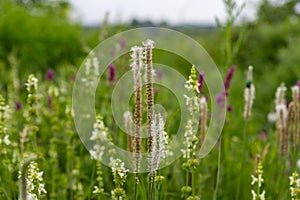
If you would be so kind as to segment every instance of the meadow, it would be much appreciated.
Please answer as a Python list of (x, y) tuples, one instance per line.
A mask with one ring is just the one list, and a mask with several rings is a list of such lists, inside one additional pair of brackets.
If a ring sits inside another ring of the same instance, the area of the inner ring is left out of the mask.
[[(63, 3), (53, 5), (34, 2), (30, 4), (17, 1), (4, 0), (0, 4), (0, 183), (0, 199), (18, 199), (22, 200), (41, 199), (119, 199), (214, 199), (231, 200), (300, 199), (300, 156), (299, 149), (300, 115), (300, 16), (293, 10), (298, 1), (291, 0), (275, 6), (268, 1), (262, 1), (257, 11), (257, 20), (250, 22), (237, 22), (243, 9), (232, 0), (223, 1), (227, 11), (227, 20), (216, 27), (166, 27), (184, 33), (203, 46), (216, 65), (222, 79), (216, 95), (212, 95), (208, 83), (211, 76), (204, 66), (200, 66), (179, 55), (157, 48), (161, 44), (153, 39), (135, 41), (134, 46), (127, 38), (115, 41), (105, 55), (110, 62), (102, 71), (101, 54), (94, 47), (118, 33), (140, 27), (144, 23), (113, 25), (109, 24), (109, 19), (105, 20), (100, 27), (86, 27), (68, 20), (68, 5)], [(213, 111), (215, 107), (224, 113), (224, 124), (220, 118), (221, 133), (219, 138), (206, 135), (214, 116)], [(199, 56), (185, 43), (173, 45), (170, 38), (164, 42), (172, 46), (181, 46), (181, 51), (195, 57)], [(206, 143), (213, 147), (205, 157), (201, 157), (201, 146)], [(94, 100), (95, 116), (89, 116), (89, 103), (90, 98)], [(177, 90), (172, 90), (161, 85), (165, 80)], [(126, 155), (116, 153), (119, 149), (126, 150)], [(80, 95), (80, 105), (74, 95)], [(186, 113), (184, 121), (179, 113)], [(97, 83), (100, 69), (102, 78)], [(88, 131), (80, 134), (81, 127)], [(126, 84), (120, 82), (128, 76)], [(179, 91), (181, 95), (178, 99), (175, 91)], [(116, 55), (121, 55), (116, 60), (111, 59)], [(169, 70), (163, 66), (169, 66), (175, 71)]]

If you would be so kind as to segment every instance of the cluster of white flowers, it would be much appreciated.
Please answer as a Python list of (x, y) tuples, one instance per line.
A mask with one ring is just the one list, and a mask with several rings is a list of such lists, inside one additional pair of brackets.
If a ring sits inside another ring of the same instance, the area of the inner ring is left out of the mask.
[[(96, 160), (101, 161), (103, 154), (104, 156), (105, 147), (104, 145), (111, 144), (111, 142), (107, 127), (105, 127), (102, 117), (99, 115), (98, 117), (97, 115), (96, 121), (93, 126), (92, 136), (89, 139), (96, 142), (93, 147), (89, 152), (91, 154), (92, 158)], [(100, 145), (101, 143), (102, 145)]]
[(187, 89), (189, 90), (187, 91), (193, 91), (197, 93), (200, 93), (199, 89), (199, 85), (200, 85), (198, 82), (196, 72), (195, 66), (193, 65), (191, 69), (191, 73), (189, 77), (189, 80), (186, 82), (185, 87)]
[(110, 160), (109, 166), (112, 168), (112, 172), (113, 172), (114, 179), (118, 179), (118, 181), (114, 181), (121, 185), (123, 185), (125, 182), (126, 177), (127, 179), (127, 174), (129, 171), (129, 170), (125, 168), (125, 166), (124, 162), (123, 162), (119, 159), (115, 159), (111, 157)]
[(141, 74), (142, 74), (141, 72), (143, 64), (142, 60), (143, 56), (143, 48), (139, 46), (135, 46), (131, 48), (131, 57), (133, 61), (131, 64), (132, 70), (133, 68), (134, 84), (134, 90), (139, 89), (141, 89), (142, 85)]
[(38, 86), (38, 79), (32, 74), (30, 75), (29, 76), (27, 82), (28, 83), (25, 83), (26, 88), (29, 93), (33, 93), (37, 90)]
[(99, 61), (97, 57), (96, 58), (92, 52), (91, 57), (89, 57), (87, 58), (85, 64), (84, 63), (85, 69), (85, 73), (88, 77), (91, 73), (93, 67), (93, 75), (98, 76), (99, 76)]
[(141, 77), (142, 73), (141, 72), (143, 65), (143, 60), (142, 62), (143, 54), (143, 48), (139, 46), (135, 46), (131, 48), (131, 55), (132, 61), (131, 66), (133, 71), (134, 89), (134, 115), (133, 113), (134, 128), (133, 149), (134, 152), (135, 170), (138, 171), (140, 170), (140, 161), (141, 157), (140, 155), (142, 148), (142, 138), (141, 140), (142, 132), (142, 81)]
[(253, 67), (251, 66), (249, 66), (248, 71), (246, 85), (246, 89), (245, 87), (244, 94), (245, 104), (244, 113), (243, 115), (245, 119), (247, 119), (251, 116), (251, 112), (253, 103), (255, 96), (255, 88), (253, 82)]
[(293, 200), (297, 200), (299, 198), (300, 190), (300, 181), (298, 173), (295, 172), (292, 174), (293, 175), (289, 177), (290, 181), (291, 198)]
[[(156, 76), (156, 72), (152, 65), (152, 51), (154, 47), (154, 41), (147, 39), (146, 41), (142, 43), (144, 47), (143, 56), (144, 61), (145, 59), (146, 65), (146, 72), (144, 78), (146, 83), (150, 83), (152, 82), (152, 78)], [(148, 73), (147, 70), (150, 70)], [(148, 68), (147, 66), (148, 64)], [(148, 78), (147, 76), (148, 74)]]
[(199, 97), (196, 96), (190, 97), (186, 95), (184, 95), (184, 96), (186, 100), (186, 104), (188, 107), (189, 112), (191, 113), (195, 112), (199, 112), (200, 110), (200, 101)]
[(194, 129), (192, 119), (188, 120), (186, 127), (186, 130), (184, 135), (185, 139), (184, 143), (185, 147), (185, 149), (181, 149), (181, 151), (183, 154), (183, 158), (188, 159), (192, 158), (193, 155), (193, 158), (196, 154), (197, 141), (198, 141), (196, 134), (196, 130)]
[(84, 77), (80, 80), (89, 88), (93, 86), (94, 86), (95, 82), (100, 74), (99, 67), (99, 61), (97, 57), (93, 55), (95, 54), (92, 52), (91, 54), (86, 60), (84, 64), (85, 68), (85, 77)]
[(129, 171), (129, 170), (125, 168), (125, 164), (119, 159), (115, 159), (111, 157), (109, 166), (112, 168), (113, 178), (116, 187), (115, 189), (111, 191), (112, 197), (112, 199), (117, 200), (122, 200), (127, 199), (125, 191), (123, 188), (124, 183), (126, 182), (127, 174)]
[[(251, 175), (252, 179), (251, 185), (256, 185), (256, 190), (253, 190), (252, 188), (251, 192), (253, 199), (254, 200), (265, 200), (265, 190), (262, 190), (262, 184), (264, 183), (263, 172), (263, 167), (261, 162), (259, 162), (257, 168), (256, 172), (255, 170), (255, 175)], [(258, 192), (255, 192), (256, 191)]]
[(275, 106), (277, 121), (277, 126), (281, 128), (283, 128), (285, 127), (288, 113), (285, 96), (287, 88), (286, 88), (284, 83), (281, 83), (280, 87), (278, 87), (276, 92), (275, 99)]
[[(187, 124), (185, 128), (186, 130), (184, 134), (185, 140), (184, 142), (185, 148), (180, 150), (182, 151), (184, 159), (191, 159), (192, 157), (195, 158), (196, 154), (196, 149), (198, 141), (199, 141), (197, 137), (197, 128), (199, 123), (199, 119), (195, 114), (200, 112), (200, 116), (201, 115), (206, 118), (201, 119), (200, 118), (201, 122), (206, 123), (207, 117), (205, 113), (207, 113), (207, 106), (205, 97), (200, 97), (196, 95), (199, 94), (199, 84), (197, 78), (195, 66), (192, 66), (191, 71), (191, 75), (189, 76), (189, 80), (186, 82), (185, 87), (188, 91), (192, 92), (191, 96), (185, 95), (184, 96), (186, 100), (186, 104), (189, 112), (190, 114), (190, 118), (187, 122)], [(203, 128), (206, 129), (206, 125), (205, 127), (203, 123), (201, 126), (203, 125)], [(203, 109), (203, 112), (201, 112), (201, 109)]]
[[(280, 118), (286, 119), (288, 114), (287, 106), (286, 104), (285, 95), (287, 88), (286, 88), (284, 83), (281, 83), (281, 84), (277, 89), (276, 91), (274, 103), (275, 103), (275, 112), (272, 112), (268, 114), (268, 120), (270, 123), (277, 122), (278, 122), (279, 119), (281, 115), (282, 117)], [(277, 125), (282, 126), (283, 126), (285, 122), (281, 122)]]
[(28, 169), (26, 181), (27, 191), (27, 199), (33, 200), (37, 200), (41, 198), (41, 196), (47, 193), (46, 189), (45, 191), (45, 186), (43, 182), (43, 172), (39, 170), (38, 166), (36, 162), (32, 161), (33, 162), (30, 162)]
[[(11, 142), (7, 133), (7, 129), (5, 125), (5, 121), (6, 121), (8, 116), (7, 115), (9, 107), (5, 104), (5, 102), (4, 98), (0, 95), (0, 147), (4, 144), (8, 146), (9, 144), (10, 146)], [(2, 150), (4, 149), (0, 149), (0, 151)]]
[(158, 169), (162, 158), (163, 160), (166, 156), (171, 154), (171, 152), (167, 150), (166, 151), (166, 146), (168, 143), (168, 136), (164, 129), (165, 125), (165, 123), (161, 115), (162, 114), (156, 114), (154, 118), (153, 127), (153, 132), (151, 133), (152, 141), (151, 149), (149, 157), (149, 166), (150, 174), (154, 174)]
[(295, 102), (299, 102), (299, 98), (300, 90), (299, 86), (294, 86), (290, 89), (292, 90), (293, 100)]

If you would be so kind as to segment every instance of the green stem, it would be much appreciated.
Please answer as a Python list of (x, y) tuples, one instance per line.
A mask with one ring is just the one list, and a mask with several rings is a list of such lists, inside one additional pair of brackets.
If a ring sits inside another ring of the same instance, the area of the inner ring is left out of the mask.
[(192, 195), (195, 196), (195, 173), (193, 169), (191, 177), (192, 187)]
[(246, 134), (248, 122), (248, 121), (246, 118), (244, 125), (243, 135), (242, 148), (242, 159), (240, 171), (240, 175), (239, 175), (237, 188), (236, 199), (237, 200), (239, 199), (240, 192), (240, 188), (242, 176), (243, 173), (241, 173), (244, 167), (245, 158), (246, 146), (247, 145), (246, 142)]
[(136, 173), (135, 176), (134, 183), (135, 181), (134, 186), (134, 199), (137, 200), (137, 186), (138, 180), (138, 176)]
[(221, 146), (222, 142), (222, 138), (219, 139), (218, 160), (218, 164), (217, 177), (215, 189), (214, 193), (213, 200), (216, 200), (217, 198), (219, 186), (220, 179), (221, 165), (221, 154), (222, 150), (221, 152), (222, 144)]
[(227, 26), (226, 31), (226, 59), (227, 63), (226, 63), (227, 65), (232, 64), (231, 45), (231, 32), (232, 26), (231, 28), (231, 24), (230, 22)]
[(189, 182), (189, 172), (190, 171), (186, 170), (186, 186), (188, 186)]

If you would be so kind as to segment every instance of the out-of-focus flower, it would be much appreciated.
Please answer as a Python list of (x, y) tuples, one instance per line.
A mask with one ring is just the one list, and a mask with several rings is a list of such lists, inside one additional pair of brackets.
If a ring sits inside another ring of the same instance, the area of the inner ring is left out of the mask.
[(298, 159), (297, 164), (297, 168), (300, 169), (300, 159)]
[(198, 88), (200, 93), (201, 95), (203, 91), (204, 79), (204, 72), (200, 72), (199, 75), (198, 84), (199, 82), (199, 84)]
[(113, 83), (115, 80), (115, 68), (114, 64), (110, 64), (109, 67), (109, 79), (110, 83)]
[(237, 68), (233, 65), (229, 70), (227, 73), (224, 83), (225, 91), (229, 91), (227, 90), (229, 89), (232, 78), (236, 69)]
[[(228, 71), (225, 78), (224, 85), (224, 91), (221, 93), (217, 94), (216, 99), (215, 99), (217, 104), (220, 108), (224, 108), (225, 106), (226, 101), (229, 94), (229, 92), (228, 92), (232, 78), (236, 69), (237, 68), (233, 65)], [(232, 111), (232, 106), (231, 109)]]
[(233, 109), (231, 105), (227, 106), (227, 112), (232, 112)]
[(222, 92), (224, 93), (217, 94), (216, 98), (216, 102), (217, 104), (220, 108), (224, 108), (226, 100), (226, 92)]
[(261, 131), (259, 135), (259, 139), (262, 140), (266, 139), (267, 135), (265, 131)]
[(157, 69), (159, 70), (156, 70), (156, 75), (158, 79), (161, 79), (163, 76), (163, 71), (161, 69)]
[(22, 107), (22, 105), (20, 101), (16, 101), (18, 102), (15, 102), (15, 109), (16, 111), (20, 111)]
[(126, 46), (126, 40), (124, 39), (122, 39), (120, 43), (120, 45), (121, 51), (125, 50)]
[(116, 54), (116, 53), (115, 49), (110, 49), (110, 52), (109, 52), (111, 56), (115, 56)]
[(46, 74), (45, 76), (46, 80), (50, 81), (53, 80), (54, 76), (54, 70), (53, 69), (49, 69)]

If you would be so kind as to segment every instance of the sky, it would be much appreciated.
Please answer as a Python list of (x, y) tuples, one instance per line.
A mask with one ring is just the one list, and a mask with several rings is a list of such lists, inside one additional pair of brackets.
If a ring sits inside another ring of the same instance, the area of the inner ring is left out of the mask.
[[(100, 24), (103, 20), (105, 13), (109, 12), (109, 23), (124, 23), (129, 22), (134, 18), (142, 21), (149, 20), (158, 23), (165, 21), (172, 25), (185, 24), (215, 24), (215, 18), (218, 17), (221, 21), (225, 21), (226, 15), (223, 0), (70, 0), (72, 7), (72, 19), (83, 23), (87, 25), (93, 25)], [(251, 19), (255, 19), (255, 11), (259, 0), (236, 0), (239, 5), (246, 2), (246, 6), (242, 14), (242, 18)]]

